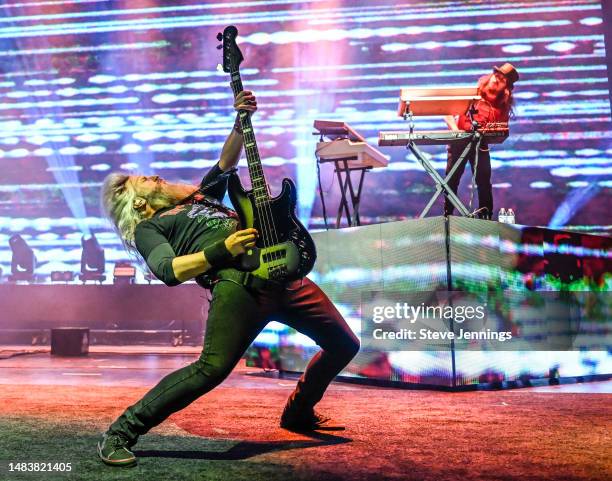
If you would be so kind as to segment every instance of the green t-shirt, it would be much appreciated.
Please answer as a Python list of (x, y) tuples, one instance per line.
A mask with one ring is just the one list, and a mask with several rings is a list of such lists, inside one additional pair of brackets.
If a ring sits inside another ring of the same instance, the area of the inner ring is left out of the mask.
[(160, 209), (150, 218), (138, 224), (135, 231), (135, 242), (138, 250), (155, 276), (168, 285), (173, 286), (180, 284), (172, 269), (172, 261), (175, 257), (199, 252), (205, 247), (235, 232), (239, 221), (236, 212), (222, 204), (222, 200), (227, 190), (227, 178), (231, 172), (224, 173), (216, 163), (208, 172), (195, 192), (175, 205)]

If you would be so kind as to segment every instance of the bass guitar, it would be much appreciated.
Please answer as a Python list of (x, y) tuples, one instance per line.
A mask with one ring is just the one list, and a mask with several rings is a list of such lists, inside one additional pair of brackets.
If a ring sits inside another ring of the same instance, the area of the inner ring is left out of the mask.
[[(237, 174), (233, 172), (229, 178), (228, 189), (229, 197), (239, 217), (242, 228), (255, 228), (259, 234), (255, 247), (237, 257), (236, 268), (250, 272), (255, 276), (272, 281), (283, 282), (298, 279), (309, 273), (313, 267), (316, 259), (316, 248), (311, 236), (295, 215), (296, 203), (296, 188), (293, 182), (287, 178), (283, 179), (281, 193), (276, 197), (272, 197), (264, 174), (249, 112), (239, 111), (239, 119), (243, 135), (245, 150), (252, 190), (244, 189)], [(223, 43), (219, 47), (223, 52), (223, 71), (230, 74), (232, 89), (235, 97), (243, 88), (239, 67), (244, 58), (236, 42), (238, 32), (236, 26), (228, 26), (216, 38)]]

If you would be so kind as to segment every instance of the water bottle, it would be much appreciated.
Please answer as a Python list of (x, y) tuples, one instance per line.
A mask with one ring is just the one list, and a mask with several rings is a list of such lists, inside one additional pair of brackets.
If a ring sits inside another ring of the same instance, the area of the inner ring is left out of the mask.
[(515, 214), (512, 208), (509, 208), (507, 214), (508, 220), (507, 222), (511, 224), (515, 224)]
[(507, 221), (507, 214), (505, 208), (501, 208), (499, 211), (498, 218), (498, 222), (502, 223), (506, 223)]

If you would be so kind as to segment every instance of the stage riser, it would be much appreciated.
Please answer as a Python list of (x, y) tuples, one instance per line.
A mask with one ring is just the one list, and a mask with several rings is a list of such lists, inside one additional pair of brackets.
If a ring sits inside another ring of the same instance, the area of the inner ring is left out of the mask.
[[(609, 238), (458, 217), (421, 219), (320, 232), (314, 234), (318, 252), (318, 261), (311, 276), (329, 296), (343, 314), (355, 332), (360, 332), (360, 306), (362, 293), (367, 291), (396, 292), (463, 290), (473, 293), (510, 290), (518, 293), (536, 290), (604, 290), (610, 286), (612, 271), (609, 255), (612, 242)], [(535, 352), (527, 355), (516, 352), (454, 352), (374, 351), (364, 348), (342, 375), (381, 380), (451, 386), (553, 376), (578, 376), (612, 372), (611, 357), (604, 352), (592, 353)], [(304, 369), (309, 358), (318, 348), (313, 345), (305, 345), (288, 330), (285, 336), (281, 333), (282, 347), (258, 343), (257, 348), (280, 353), (276, 361), (287, 371), (299, 371)]]
[[(185, 331), (191, 345), (201, 345), (205, 319), (208, 308), (207, 292), (193, 282), (170, 288), (162, 284), (126, 285), (16, 285), (0, 284), (0, 303), (2, 310), (0, 317), (0, 344), (10, 344), (17, 340), (30, 343), (34, 335), (29, 330), (49, 332), (50, 329), (61, 327), (86, 327), (92, 330), (91, 342), (126, 344), (130, 342), (143, 343), (153, 342), (165, 344), (173, 341), (163, 332), (174, 331)], [(110, 333), (117, 330), (141, 332), (135, 335), (129, 332)], [(158, 335), (151, 333), (145, 331), (158, 331)], [(103, 331), (107, 334), (95, 334)], [(23, 332), (14, 333), (15, 329)]]
[[(128, 345), (149, 345), (172, 346), (180, 345), (201, 346), (202, 342), (200, 334), (197, 338), (190, 337), (190, 332), (183, 333), (179, 330), (175, 331), (161, 330), (149, 331), (151, 330), (133, 330), (129, 332), (118, 332), (99, 330), (90, 330), (89, 345), (111, 345), (115, 346)], [(0, 345), (10, 346), (14, 345), (25, 346), (49, 346), (51, 343), (51, 329), (0, 330)]]

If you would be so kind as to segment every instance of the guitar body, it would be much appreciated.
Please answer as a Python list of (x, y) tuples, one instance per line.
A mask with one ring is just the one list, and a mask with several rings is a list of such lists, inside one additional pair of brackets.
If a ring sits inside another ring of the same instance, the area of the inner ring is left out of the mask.
[[(274, 198), (270, 196), (257, 146), (252, 124), (249, 114), (246, 110), (239, 110), (238, 117), (243, 136), (244, 146), (252, 189), (247, 191), (242, 187), (238, 175), (234, 172), (229, 179), (229, 195), (232, 203), (239, 216), (242, 229), (255, 228), (259, 235), (254, 248), (239, 256), (235, 267), (264, 279), (280, 282), (291, 281), (304, 277), (313, 268), (316, 258), (316, 251), (314, 243), (308, 232), (295, 215), (296, 199), (296, 191), (294, 183), (287, 178), (283, 179), (281, 194)], [(223, 44), (219, 46), (223, 51), (223, 70), (230, 74), (230, 83), (235, 98), (243, 89), (239, 66), (243, 59), (242, 54), (236, 43), (238, 32), (235, 26), (228, 26), (216, 37)]]
[(290, 281), (303, 277), (311, 271), (316, 260), (316, 248), (311, 236), (295, 215), (296, 201), (296, 187), (290, 179), (285, 178), (282, 183), (282, 190), (279, 195), (262, 204), (257, 208), (256, 197), (252, 192), (244, 189), (237, 174), (233, 173), (229, 179), (228, 194), (233, 205), (239, 216), (242, 229), (255, 228), (260, 234), (255, 247), (238, 257), (236, 266), (239, 270), (248, 271), (261, 278), (279, 281)]

